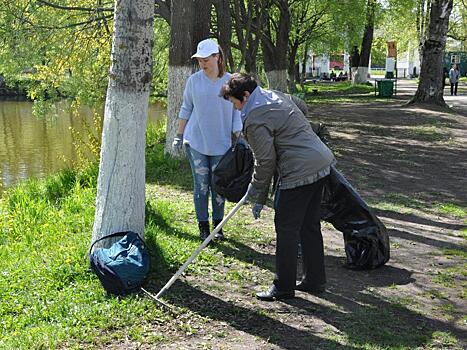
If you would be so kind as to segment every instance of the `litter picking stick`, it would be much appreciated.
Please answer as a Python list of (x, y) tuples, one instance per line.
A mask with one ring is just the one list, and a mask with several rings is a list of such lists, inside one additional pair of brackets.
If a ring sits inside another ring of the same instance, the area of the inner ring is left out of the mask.
[(216, 233), (218, 233), (223, 226), (238, 210), (246, 201), (246, 194), (231, 210), (203, 242), (192, 254), (188, 259), (179, 269), (160, 291), (154, 296), (150, 295), (155, 301), (160, 303), (166, 306), (159, 298), (164, 294), (177, 279), (184, 271), (188, 266), (199, 254), (210, 242), (214, 237)]

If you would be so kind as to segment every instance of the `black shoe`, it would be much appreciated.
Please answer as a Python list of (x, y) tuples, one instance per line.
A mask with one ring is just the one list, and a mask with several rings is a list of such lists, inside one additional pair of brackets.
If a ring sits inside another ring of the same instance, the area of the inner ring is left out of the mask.
[(200, 221), (198, 224), (200, 236), (201, 240), (204, 241), (210, 234), (210, 230), (209, 221)]
[(325, 284), (313, 285), (306, 282), (302, 281), (295, 287), (295, 290), (306, 292), (312, 294), (321, 294), (325, 292), (326, 291)]
[(256, 297), (261, 300), (266, 301), (270, 301), (286, 299), (294, 298), (295, 296), (295, 291), (279, 291), (274, 284), (267, 290), (269, 291), (256, 293)]
[[(214, 235), (214, 238), (218, 240), (222, 240), (224, 238), (224, 234), (222, 228)], [(222, 220), (213, 220), (213, 228), (217, 227)]]

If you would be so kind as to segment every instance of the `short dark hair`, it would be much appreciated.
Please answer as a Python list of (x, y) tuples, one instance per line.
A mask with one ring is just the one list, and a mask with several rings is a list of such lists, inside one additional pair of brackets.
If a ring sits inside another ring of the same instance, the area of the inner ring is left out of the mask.
[(233, 97), (239, 100), (243, 100), (244, 95), (246, 90), (251, 94), (255, 90), (258, 85), (255, 79), (252, 75), (244, 73), (234, 73), (229, 79), (222, 87), (220, 92), (220, 96), (227, 100), (229, 97)]

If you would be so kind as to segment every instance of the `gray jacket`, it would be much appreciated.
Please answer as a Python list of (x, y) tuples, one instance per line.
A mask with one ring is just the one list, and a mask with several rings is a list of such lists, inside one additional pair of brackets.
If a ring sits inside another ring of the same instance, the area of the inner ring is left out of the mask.
[(264, 204), (267, 198), (269, 188), (273, 175), (277, 171), (279, 175), (279, 189), (290, 189), (312, 183), (329, 174), (331, 165), (335, 163), (335, 159), (331, 151), (319, 138), (313, 131), (309, 123), (298, 107), (283, 93), (275, 92), (275, 99), (262, 103), (261, 96), (258, 100), (252, 95), (256, 102), (252, 103), (245, 116), (243, 132), (254, 153), (255, 164), (252, 182), (253, 190), (249, 195), (249, 199), (258, 203)]

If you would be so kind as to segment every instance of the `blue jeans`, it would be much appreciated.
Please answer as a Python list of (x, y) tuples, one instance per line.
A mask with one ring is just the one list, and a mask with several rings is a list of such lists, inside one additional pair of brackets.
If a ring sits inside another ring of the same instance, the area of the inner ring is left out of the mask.
[(188, 145), (186, 145), (186, 153), (192, 170), (193, 182), (193, 197), (197, 221), (209, 221), (208, 205), (209, 201), (209, 192), (211, 192), (212, 216), (212, 220), (223, 220), (225, 199), (214, 191), (213, 190), (211, 185), (212, 177), (212, 172), (219, 162), (222, 156), (210, 156), (202, 154), (193, 149)]

